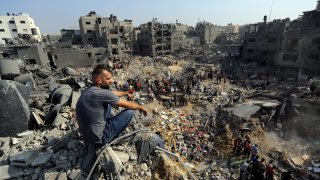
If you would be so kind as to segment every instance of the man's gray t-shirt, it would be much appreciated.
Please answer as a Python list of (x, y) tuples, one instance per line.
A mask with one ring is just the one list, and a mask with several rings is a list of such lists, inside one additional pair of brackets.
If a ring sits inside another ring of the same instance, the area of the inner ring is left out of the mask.
[(101, 144), (104, 130), (106, 125), (105, 116), (108, 110), (108, 104), (113, 105), (119, 101), (119, 97), (117, 96), (109, 90), (100, 88), (95, 86), (91, 86), (83, 92), (78, 100), (76, 107), (76, 118), (78, 122), (80, 132), (83, 136), (85, 141), (88, 143)]

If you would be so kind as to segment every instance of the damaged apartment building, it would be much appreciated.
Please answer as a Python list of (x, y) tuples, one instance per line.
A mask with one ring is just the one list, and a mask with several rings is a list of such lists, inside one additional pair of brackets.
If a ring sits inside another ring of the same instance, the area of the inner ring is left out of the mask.
[(263, 23), (259, 23), (250, 25), (246, 34), (245, 42), (242, 49), (242, 59), (248, 62), (257, 62), (261, 64), (276, 65), (283, 76), (291, 77), (298, 80), (319, 75), (320, 65), (320, 55), (319, 51), (320, 39), (320, 10), (319, 5), (320, 1), (318, 1), (317, 7), (315, 10), (303, 12), (302, 16), (290, 22), (290, 19), (277, 20), (267, 23), (266, 20), (266, 15)]
[(198, 22), (195, 27), (195, 31), (197, 36), (200, 37), (200, 41), (201, 45), (205, 45), (213, 44), (216, 39), (221, 32), (225, 31), (225, 28), (221, 27), (223, 26), (218, 26), (208, 22), (203, 21), (205, 22)]
[(157, 19), (153, 19), (153, 20), (145, 24), (140, 25), (139, 30), (140, 31), (137, 35), (139, 45), (140, 53), (141, 55), (154, 57), (159, 56), (168, 55), (181, 48), (186, 47), (190, 47), (195, 45), (199, 45), (199, 41), (198, 38), (189, 36), (188, 35), (192, 34), (193, 29), (186, 25), (180, 23), (172, 24), (174, 23), (169, 24), (165, 24), (157, 21)]
[(279, 67), (282, 72), (290, 76), (295, 77), (299, 79), (303, 79), (320, 75), (320, 1), (318, 1), (317, 7), (315, 10), (303, 12), (303, 15), (299, 18), (291, 22), (288, 28), (284, 34), (283, 33), (281, 44), (276, 59), (276, 63)]
[(247, 62), (258, 62), (262, 64), (274, 64), (274, 60), (276, 56), (277, 52), (279, 48), (281, 38), (286, 29), (289, 25), (291, 19), (275, 20), (271, 22), (267, 22), (267, 16), (264, 16), (264, 22), (253, 24), (248, 26), (248, 28), (243, 46), (242, 55), (243, 60)]
[(132, 20), (119, 21), (116, 16), (112, 15), (111, 14), (109, 18), (98, 16), (95, 11), (91, 11), (88, 15), (80, 17), (79, 22), (82, 41), (83, 45), (91, 45), (95, 47), (102, 47), (106, 48), (106, 52), (104, 57), (114, 62), (119, 60), (126, 54), (131, 54), (132, 44), (131, 40), (132, 38), (132, 30), (133, 32)]
[(32, 39), (36, 42), (40, 42), (42, 40), (40, 30), (38, 26), (36, 26), (34, 21), (28, 14), (24, 13), (14, 14), (7, 13), (7, 15), (0, 15), (0, 35), (1, 39), (0, 40), (0, 44), (10, 44), (8, 43), (14, 44), (18, 44), (19, 42), (14, 43), (15, 39), (22, 37), (27, 36), (31, 39)]

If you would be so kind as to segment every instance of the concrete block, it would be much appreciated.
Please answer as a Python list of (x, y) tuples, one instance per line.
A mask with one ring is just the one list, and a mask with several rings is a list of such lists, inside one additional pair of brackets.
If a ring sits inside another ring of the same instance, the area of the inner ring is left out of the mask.
[(30, 159), (32, 159), (32, 158), (35, 153), (35, 151), (21, 151), (23, 152), (19, 152), (11, 155), (10, 156), (9, 160), (12, 161), (18, 161), (23, 162), (30, 163)]
[(59, 172), (48, 172), (44, 174), (44, 180), (56, 180), (59, 174)]
[(30, 93), (30, 89), (26, 86), (22, 84), (12, 81), (0, 80), (0, 129), (1, 129), (0, 133), (0, 137), (16, 136), (17, 133), (20, 133), (28, 129), (28, 124), (30, 117), (30, 113), (28, 101)]
[(73, 180), (80, 176), (81, 174), (81, 170), (79, 169), (74, 169), (68, 174), (68, 178), (72, 180)]
[(106, 148), (104, 155), (105, 160), (102, 164), (102, 168), (109, 172), (118, 173), (123, 169), (122, 163), (118, 156), (116, 154), (112, 149), (113, 148), (110, 147)]
[(51, 151), (45, 151), (47, 152), (40, 153), (38, 157), (30, 164), (33, 166), (38, 166), (46, 164), (51, 158), (53, 156), (53, 152)]
[(1, 174), (0, 178), (3, 179), (7, 179), (16, 178), (22, 176), (24, 173), (23, 169), (15, 166), (7, 165), (3, 165), (5, 166), (0, 166), (0, 176)]

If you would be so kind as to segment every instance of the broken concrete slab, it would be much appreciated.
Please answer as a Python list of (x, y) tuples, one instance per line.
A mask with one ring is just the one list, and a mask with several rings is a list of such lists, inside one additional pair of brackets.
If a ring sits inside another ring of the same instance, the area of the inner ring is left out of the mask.
[(44, 180), (56, 180), (59, 174), (59, 172), (46, 172), (44, 175)]
[(237, 104), (232, 107), (227, 109), (230, 112), (234, 115), (244, 119), (247, 120), (249, 120), (253, 114), (254, 114), (261, 109), (259, 106), (255, 105), (252, 103), (247, 103), (247, 102), (245, 103)]
[(0, 137), (13, 136), (13, 138), (16, 134), (28, 129), (28, 124), (30, 116), (29, 104), (28, 102), (30, 91), (28, 87), (22, 84), (12, 81), (0, 80), (0, 129), (2, 129), (0, 132)]
[(68, 178), (72, 180), (73, 180), (80, 176), (81, 174), (81, 170), (79, 169), (72, 169), (72, 171), (68, 174)]
[(40, 153), (38, 157), (30, 164), (33, 166), (38, 166), (46, 164), (51, 158), (53, 156), (53, 152), (51, 151), (45, 151), (47, 152)]
[(26, 130), (28, 131), (25, 131), (16, 135), (20, 136), (18, 137), (24, 137), (29, 136), (34, 134), (34, 131)]
[(305, 154), (306, 155), (301, 156), (297, 156), (297, 157), (290, 158), (290, 160), (294, 165), (299, 166), (303, 165), (305, 161), (309, 159), (309, 156)]
[(122, 163), (118, 156), (116, 154), (112, 149), (111, 147), (107, 147), (105, 151), (104, 158), (105, 160), (101, 166), (108, 172), (117, 173), (119, 173), (123, 168)]
[(20, 177), (20, 176), (24, 175), (24, 173), (23, 169), (15, 166), (7, 165), (3, 165), (5, 166), (0, 166), (0, 173), (1, 177), (0, 178), (3, 179), (8, 179)]
[(30, 158), (32, 158), (32, 156), (37, 152), (35, 151), (29, 150), (31, 151), (24, 151), (20, 152), (10, 155), (10, 159), (8, 160), (13, 161), (28, 162), (30, 162)]

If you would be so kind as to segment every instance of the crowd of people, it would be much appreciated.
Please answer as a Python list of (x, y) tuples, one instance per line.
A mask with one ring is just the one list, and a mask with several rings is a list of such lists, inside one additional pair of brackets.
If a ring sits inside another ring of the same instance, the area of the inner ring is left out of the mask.
[[(276, 167), (273, 160), (271, 160), (267, 163), (266, 164), (266, 159), (264, 158), (259, 157), (260, 148), (257, 144), (253, 144), (250, 140), (250, 137), (251, 136), (247, 135), (243, 138), (240, 136), (235, 139), (233, 145), (233, 153), (234, 153), (238, 156), (244, 156), (245, 159), (248, 159), (241, 165), (240, 170), (240, 180), (272, 180), (274, 179), (275, 171)], [(291, 170), (288, 171), (281, 174), (281, 180), (291, 180), (293, 179)]]

